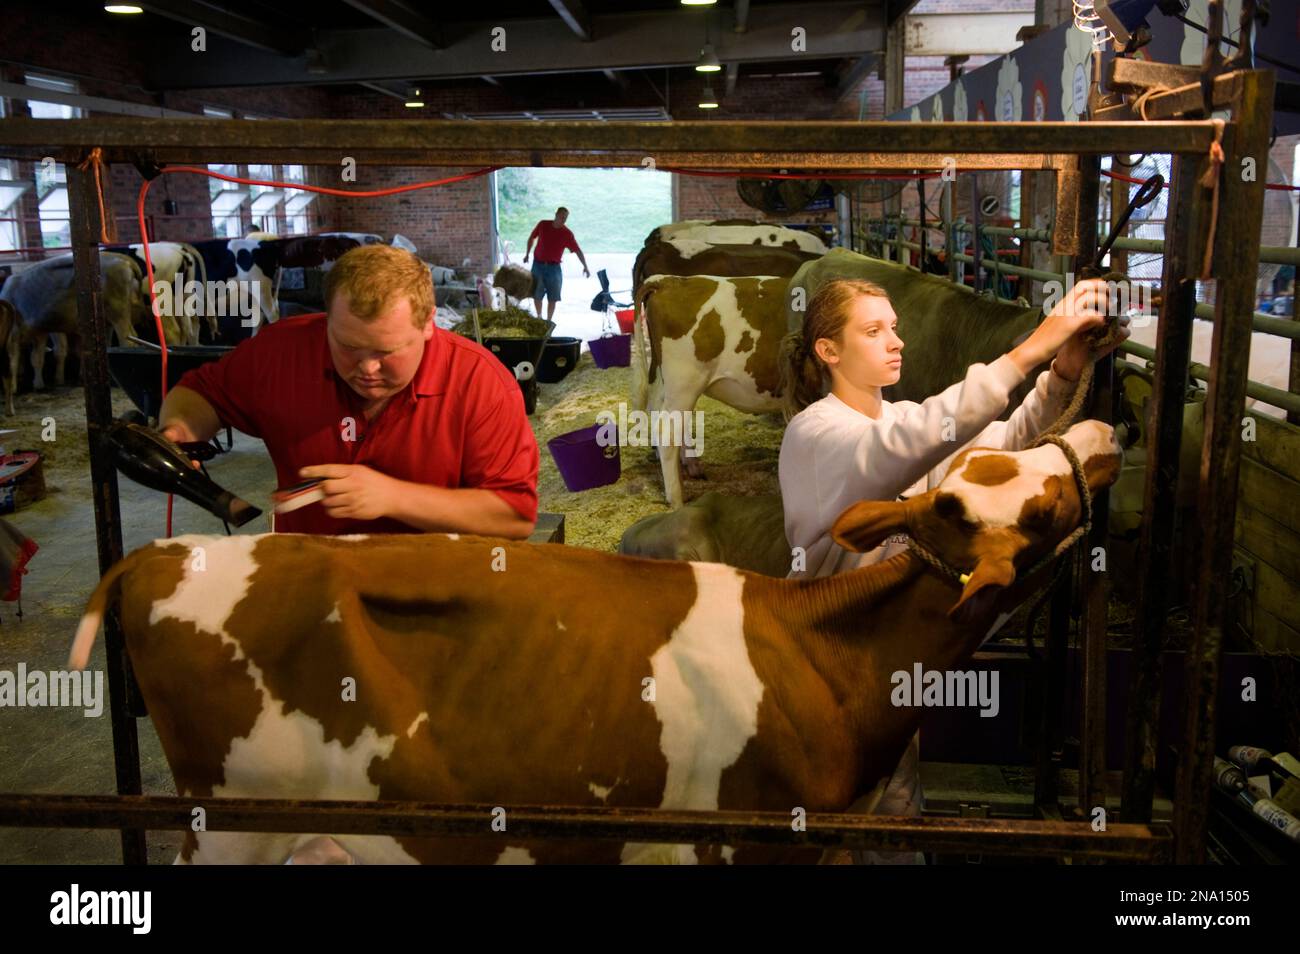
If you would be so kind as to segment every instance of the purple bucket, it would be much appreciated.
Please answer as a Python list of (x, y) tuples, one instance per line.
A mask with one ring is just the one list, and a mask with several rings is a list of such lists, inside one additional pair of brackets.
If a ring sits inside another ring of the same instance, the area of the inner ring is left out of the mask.
[(618, 443), (603, 448), (597, 442), (597, 435), (602, 425), (594, 425), (560, 435), (547, 442), (547, 446), (569, 491), (576, 492), (609, 484), (618, 481), (621, 471)]
[(606, 335), (596, 339), (589, 340), (588, 345), (597, 368), (604, 369), (614, 367), (630, 367), (630, 354), (632, 336), (627, 334)]

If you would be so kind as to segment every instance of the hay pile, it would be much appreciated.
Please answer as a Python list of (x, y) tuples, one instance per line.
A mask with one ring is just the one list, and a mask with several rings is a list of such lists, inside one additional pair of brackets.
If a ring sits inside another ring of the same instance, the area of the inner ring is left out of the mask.
[[(478, 310), (477, 315), (479, 324), (483, 337), (510, 338), (540, 338), (545, 336), (548, 323), (517, 307), (508, 305), (502, 310)], [(473, 339), (475, 335), (473, 316), (469, 316), (451, 329), (455, 333)]]
[(508, 264), (500, 266), (494, 275), (493, 282), (494, 286), (504, 289), (507, 295), (519, 299), (531, 297), (534, 283), (531, 271), (518, 265)]
[[(597, 369), (589, 353), (584, 353), (573, 371), (560, 383), (541, 385), (536, 413), (530, 419), (542, 454), (538, 485), (541, 511), (565, 513), (566, 544), (613, 552), (625, 528), (643, 517), (670, 510), (664, 496), (659, 462), (653, 447), (620, 447), (621, 478), (612, 484), (576, 493), (568, 492), (545, 443), (558, 435), (597, 423), (597, 413), (607, 409), (617, 417), (620, 402), (629, 402), (631, 368)], [(704, 412), (703, 464), (706, 480), (684, 480), (684, 492), (687, 503), (710, 490), (736, 495), (779, 493), (777, 462), (784, 425), (779, 415), (759, 416), (744, 414), (705, 396), (696, 408)]]

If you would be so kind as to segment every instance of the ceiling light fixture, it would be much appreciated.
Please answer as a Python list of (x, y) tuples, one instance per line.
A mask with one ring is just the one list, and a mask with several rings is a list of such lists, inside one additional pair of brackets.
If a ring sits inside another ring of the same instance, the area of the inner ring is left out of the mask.
[(129, 4), (106, 3), (102, 6), (106, 12), (116, 14), (142, 14), (144, 9), (137, 5)]
[(421, 89), (417, 86), (413, 86), (408, 88), (405, 105), (408, 108), (423, 108), (425, 104), (421, 93)]
[(711, 43), (706, 42), (701, 51), (701, 56), (695, 67), (695, 71), (706, 73), (719, 72), (722, 68), (720, 61)]
[(707, 6), (716, 4), (716, 0), (681, 0), (681, 4), (685, 6)]
[(711, 85), (706, 85), (698, 106), (701, 109), (715, 109), (719, 108), (719, 104), (712, 88)]

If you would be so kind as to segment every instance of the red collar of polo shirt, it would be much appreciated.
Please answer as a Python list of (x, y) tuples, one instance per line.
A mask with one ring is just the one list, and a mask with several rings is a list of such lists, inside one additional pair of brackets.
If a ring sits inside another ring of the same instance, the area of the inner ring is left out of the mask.
[[(450, 345), (442, 336), (451, 334), (435, 326), (433, 335), (425, 343), (421, 362), (411, 382), (403, 390), (410, 389), (415, 397), (435, 396), (445, 394), (447, 378), (446, 367), (449, 360)], [(318, 316), (304, 316), (320, 322), (323, 363), (323, 377), (338, 377), (329, 347), (326, 315), (322, 313)], [(351, 390), (350, 386), (339, 378), (342, 383)]]

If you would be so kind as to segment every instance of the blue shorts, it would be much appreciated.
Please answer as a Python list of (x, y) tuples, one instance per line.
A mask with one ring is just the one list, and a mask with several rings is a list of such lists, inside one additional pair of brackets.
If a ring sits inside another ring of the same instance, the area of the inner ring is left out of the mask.
[(543, 297), (547, 297), (551, 302), (557, 302), (561, 299), (562, 269), (560, 264), (545, 263), (534, 260), (531, 271), (534, 278), (533, 291), (533, 297), (539, 300)]

